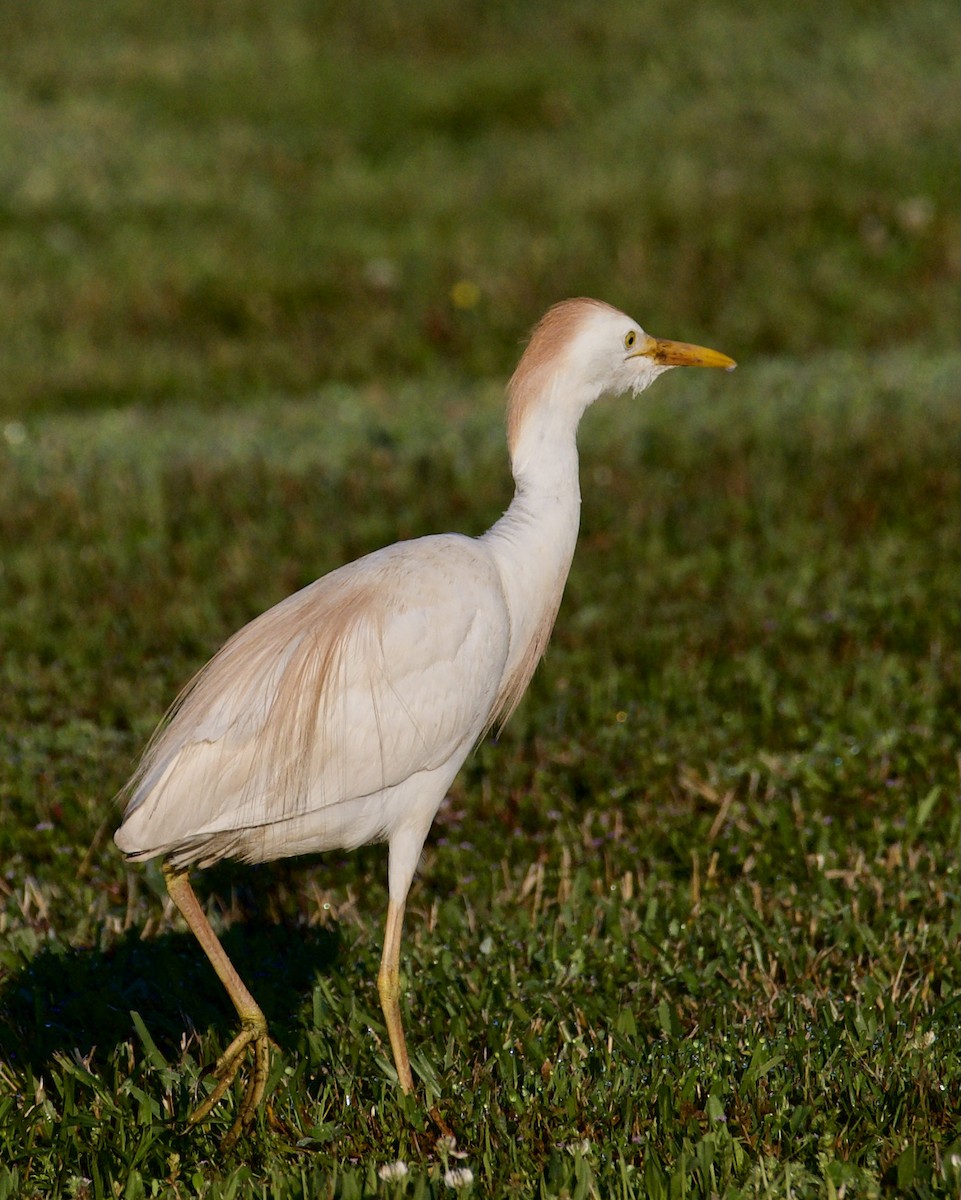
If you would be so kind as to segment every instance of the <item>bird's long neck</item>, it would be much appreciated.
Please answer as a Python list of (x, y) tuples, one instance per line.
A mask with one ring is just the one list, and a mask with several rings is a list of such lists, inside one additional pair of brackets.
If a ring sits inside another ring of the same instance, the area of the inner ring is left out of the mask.
[(483, 537), (500, 575), (511, 619), (510, 649), (498, 706), (505, 720), (521, 697), (548, 642), (566, 582), (575, 547), (580, 515), (576, 418), (558, 419), (559, 413), (546, 404), (527, 414), (521, 428), (511, 429), (510, 448), (516, 491), (507, 512)]

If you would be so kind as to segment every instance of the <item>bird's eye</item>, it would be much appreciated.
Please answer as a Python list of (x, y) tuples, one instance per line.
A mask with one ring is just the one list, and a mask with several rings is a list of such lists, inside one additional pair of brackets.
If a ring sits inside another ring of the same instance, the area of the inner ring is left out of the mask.
[(636, 332), (632, 330), (625, 335), (624, 342), (625, 348), (629, 350), (633, 348), (636, 342), (637, 338)]

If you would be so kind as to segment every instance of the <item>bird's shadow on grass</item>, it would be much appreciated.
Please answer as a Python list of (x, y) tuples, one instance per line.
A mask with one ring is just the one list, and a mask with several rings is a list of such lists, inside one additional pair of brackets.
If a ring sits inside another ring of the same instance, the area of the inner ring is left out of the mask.
[[(86, 1056), (94, 1047), (101, 1062), (121, 1043), (137, 1038), (131, 1012), (139, 1013), (158, 1048), (169, 1060), (177, 1058), (184, 1031), (213, 1031), (225, 1046), (237, 1030), (239, 1018), (195, 938), (188, 932), (172, 932), (144, 940), (139, 929), (133, 929), (106, 950), (71, 947), (55, 943), (39, 951), (21, 970), (9, 973), (0, 983), (0, 1058), (13, 1067), (40, 1073), (58, 1052)], [(266, 1015), (273, 1039), (284, 1049), (291, 1048), (300, 1026), (303, 1002), (318, 975), (328, 974), (339, 954), (340, 938), (336, 929), (278, 923), (256, 915), (231, 926), (220, 938), (225, 950)]]

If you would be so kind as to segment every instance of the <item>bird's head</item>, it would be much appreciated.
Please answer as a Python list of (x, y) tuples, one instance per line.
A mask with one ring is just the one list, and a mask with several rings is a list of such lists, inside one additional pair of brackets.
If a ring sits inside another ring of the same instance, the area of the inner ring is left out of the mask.
[(652, 337), (628, 316), (605, 303), (588, 299), (571, 299), (553, 306), (536, 326), (510, 383), (509, 439), (513, 447), (522, 427), (535, 412), (556, 414), (556, 419), (577, 422), (585, 409), (601, 396), (643, 392), (661, 373), (675, 366), (697, 366), (733, 369), (736, 364), (729, 356), (704, 347)]
[(587, 404), (604, 394), (640, 393), (665, 371), (676, 366), (720, 367), (731, 371), (737, 364), (727, 355), (704, 347), (652, 337), (628, 316), (603, 302), (587, 299), (575, 299), (562, 302), (551, 308), (535, 329), (518, 368), (541, 374), (550, 370), (566, 380), (571, 389), (590, 397)]

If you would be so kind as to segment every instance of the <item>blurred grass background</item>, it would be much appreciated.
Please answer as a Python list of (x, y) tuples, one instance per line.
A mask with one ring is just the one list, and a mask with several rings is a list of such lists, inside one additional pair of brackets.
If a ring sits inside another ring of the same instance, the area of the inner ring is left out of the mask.
[(370, 381), (440, 370), (501, 375), (511, 367), (520, 337), (546, 305), (567, 294), (597, 294), (631, 311), (661, 334), (712, 340), (740, 358), (921, 341), (935, 350), (954, 344), (957, 331), (959, 38), (955, 9), (942, 1), (773, 5), (734, 0), (705, 3), (556, 3), (282, 4), (106, 1), (95, 8), (41, 0), (0, 10), (0, 223), (0, 405), (6, 413), (179, 400), (235, 404), (249, 394), (303, 393), (330, 379)]
[[(477, 1194), (553, 1198), (956, 1196), (961, 1178), (957, 750), (959, 477), (959, 18), (951, 4), (706, 2), (323, 4), (36, 2), (0, 10), (0, 1197), (440, 1197), (448, 1166), (470, 1165)], [(216, 1147), (231, 1106), (184, 1136), (183, 1121), (234, 1021), (218, 983), (167, 907), (156, 865), (128, 873), (108, 842), (118, 817), (110, 800), (178, 687), (241, 622), (326, 570), (388, 541), (448, 528), (477, 533), (503, 510), (510, 490), (502, 433), (503, 386), (528, 328), (551, 301), (582, 292), (622, 305), (655, 333), (713, 344), (740, 360), (736, 375), (676, 371), (639, 402), (598, 406), (584, 423), (582, 539), (548, 659), (507, 731), (472, 756), (440, 814), (412, 893), (403, 964), (418, 1096), (402, 1100), (392, 1082), (374, 984), (385, 900), (383, 850), (198, 876), (213, 921), (264, 1006), (278, 1041), (269, 1087), (289, 1138), (262, 1124), (227, 1158)], [(456, 1133), (461, 1160), (439, 1143), (425, 1100)], [(401, 1158), (411, 1174), (391, 1184), (377, 1169)]]

